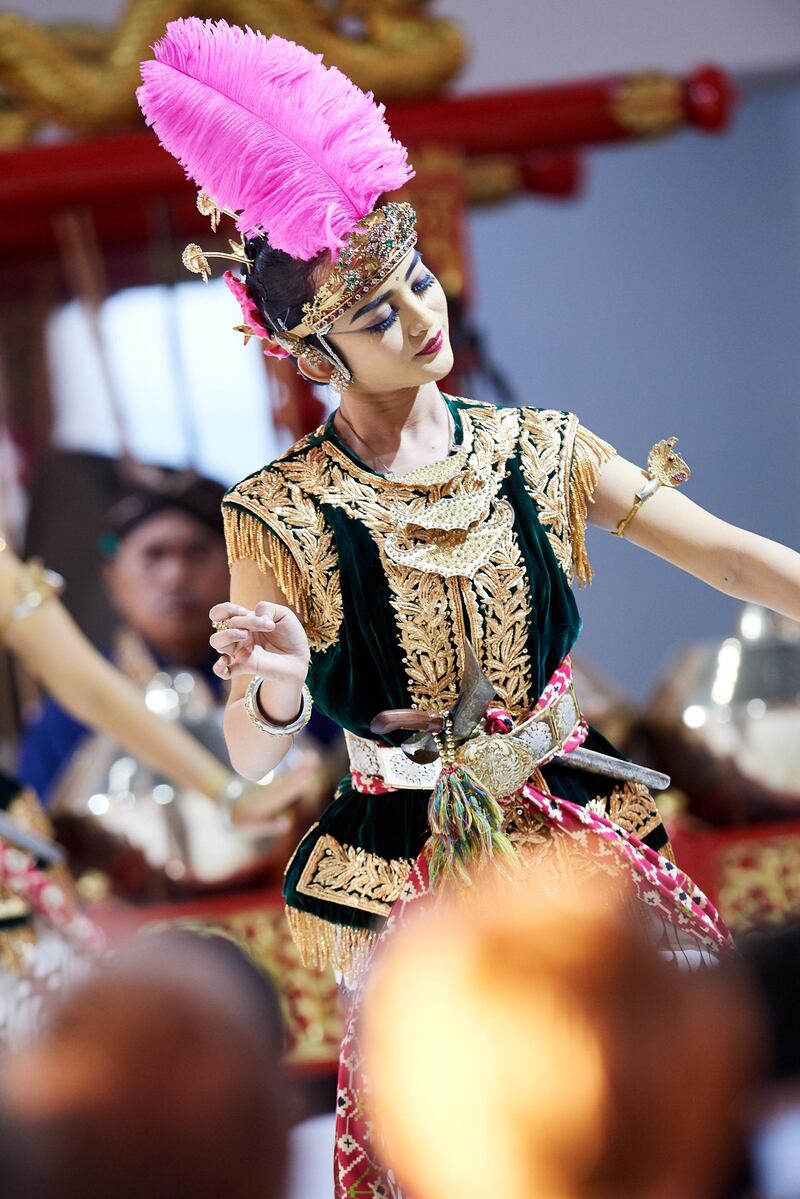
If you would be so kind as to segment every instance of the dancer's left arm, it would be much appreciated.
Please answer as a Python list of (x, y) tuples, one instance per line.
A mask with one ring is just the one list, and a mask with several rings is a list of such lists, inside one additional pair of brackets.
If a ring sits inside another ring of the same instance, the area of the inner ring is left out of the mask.
[[(672, 563), (722, 592), (739, 599), (757, 603), (800, 621), (800, 554), (785, 546), (730, 524), (709, 513), (677, 490), (661, 487), (640, 509), (625, 531), (625, 539)], [(614, 457), (603, 466), (588, 514), (589, 522), (612, 532), (630, 510), (636, 492), (643, 482), (644, 471), (625, 459)]]

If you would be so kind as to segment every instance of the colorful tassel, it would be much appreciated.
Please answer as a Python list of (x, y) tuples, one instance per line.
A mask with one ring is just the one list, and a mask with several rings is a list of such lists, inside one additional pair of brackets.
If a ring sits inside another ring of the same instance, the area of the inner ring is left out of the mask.
[(137, 93), (140, 107), (165, 148), (181, 163), (187, 174), (222, 208), (239, 212), (237, 226), (244, 235), (267, 234), (271, 245), (297, 258), (310, 259), (325, 248), (335, 257), (347, 236), (373, 208), (380, 194), (397, 189), (413, 176), (404, 146), (394, 140), (383, 117), (384, 109), (335, 68), (325, 68), (321, 57), (285, 39), (218, 22), (190, 18), (170, 21), (165, 35), (154, 48), (154, 59), (141, 64), (143, 82)]
[(469, 883), (474, 869), (496, 856), (514, 857), (513, 845), (502, 831), (503, 812), (499, 802), (484, 789), (469, 769), (459, 764), (444, 765), (429, 802), (428, 817), (432, 838), (430, 864), (431, 881), (434, 886), (447, 880)]

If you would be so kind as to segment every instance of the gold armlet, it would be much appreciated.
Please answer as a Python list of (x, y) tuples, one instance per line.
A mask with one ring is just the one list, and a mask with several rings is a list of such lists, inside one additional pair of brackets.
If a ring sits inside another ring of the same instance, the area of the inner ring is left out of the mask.
[(674, 447), (677, 441), (676, 436), (654, 444), (648, 455), (648, 467), (643, 485), (635, 494), (633, 506), (612, 532), (612, 536), (623, 537), (627, 528), (645, 502), (662, 486), (674, 488), (687, 481), (691, 474), (691, 470)]

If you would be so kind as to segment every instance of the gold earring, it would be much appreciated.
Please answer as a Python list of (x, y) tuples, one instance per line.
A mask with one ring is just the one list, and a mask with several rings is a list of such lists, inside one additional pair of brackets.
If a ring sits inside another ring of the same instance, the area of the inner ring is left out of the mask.
[(299, 357), (304, 360), (312, 367), (317, 367), (326, 361), (325, 356), (314, 346), (303, 344)]
[(335, 391), (339, 393), (346, 391), (352, 381), (352, 377), (349, 371), (340, 367), (336, 367), (333, 371), (330, 377), (329, 382), (330, 387)]

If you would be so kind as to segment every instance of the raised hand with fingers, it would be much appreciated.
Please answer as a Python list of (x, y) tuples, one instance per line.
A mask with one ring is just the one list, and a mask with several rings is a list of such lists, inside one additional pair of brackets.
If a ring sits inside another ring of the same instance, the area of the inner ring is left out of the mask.
[(303, 684), (307, 673), (310, 655), (307, 637), (298, 617), (287, 607), (262, 600), (251, 610), (229, 602), (219, 603), (209, 613), (215, 629), (209, 643), (221, 656), (214, 666), (214, 671), (220, 678), (229, 679), (238, 676), (255, 675), (272, 684)]

